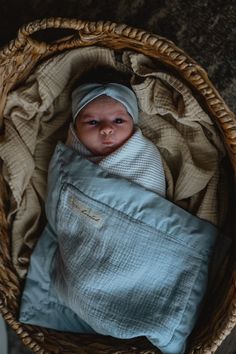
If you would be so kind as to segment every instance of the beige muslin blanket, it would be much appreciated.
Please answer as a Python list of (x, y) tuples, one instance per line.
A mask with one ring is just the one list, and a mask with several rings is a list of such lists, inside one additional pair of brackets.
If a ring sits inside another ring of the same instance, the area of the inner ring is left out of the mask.
[(133, 72), (132, 85), (139, 102), (141, 121), (140, 126), (144, 135), (157, 145), (162, 156), (167, 184), (167, 198), (192, 213), (221, 227), (224, 220), (227, 203), (227, 183), (220, 164), (225, 153), (223, 145), (210, 118), (202, 109), (190, 91), (184, 84), (168, 73), (157, 70), (153, 61), (144, 55), (129, 51), (125, 51), (122, 56), (117, 57), (112, 50), (98, 47), (89, 48), (75, 49), (56, 56), (39, 65), (23, 84), (9, 94), (4, 113), (5, 121), (5, 141), (0, 146), (0, 157), (4, 162), (4, 176), (8, 183), (12, 194), (12, 209), (8, 218), (12, 221), (12, 255), (15, 266), (21, 278), (25, 275), (28, 263), (28, 257), (45, 224), (44, 207), (47, 183), (47, 167), (56, 144), (58, 140), (65, 141), (71, 115), (71, 101), (70, 97), (71, 87), (76, 79), (86, 70), (99, 64), (108, 64), (122, 71)]

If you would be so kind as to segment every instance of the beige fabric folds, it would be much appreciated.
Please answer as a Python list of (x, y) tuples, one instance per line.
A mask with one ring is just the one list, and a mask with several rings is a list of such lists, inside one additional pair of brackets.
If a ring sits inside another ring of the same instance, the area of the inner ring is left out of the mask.
[(12, 222), (12, 255), (15, 266), (20, 276), (24, 277), (28, 263), (28, 256), (42, 230), (45, 223), (44, 210), (44, 202), (46, 194), (47, 167), (57, 141), (65, 140), (71, 117), (71, 87), (76, 79), (86, 70), (99, 64), (108, 64), (120, 70), (133, 72), (132, 85), (139, 102), (141, 121), (140, 126), (144, 134), (157, 145), (162, 155), (167, 183), (167, 198), (192, 213), (217, 225), (221, 226), (227, 204), (227, 189), (225, 180), (221, 176), (221, 161), (224, 155), (224, 147), (212, 122), (193, 96), (190, 90), (180, 81), (173, 76), (166, 72), (159, 71), (152, 60), (144, 55), (133, 52), (127, 51), (117, 58), (114, 52), (109, 49), (93, 47), (70, 50), (53, 58), (39, 65), (23, 84), (14, 91), (9, 94), (4, 114), (5, 120), (5, 141), (0, 146), (0, 157), (4, 162), (4, 176), (8, 183), (12, 193), (12, 209), (10, 215)]

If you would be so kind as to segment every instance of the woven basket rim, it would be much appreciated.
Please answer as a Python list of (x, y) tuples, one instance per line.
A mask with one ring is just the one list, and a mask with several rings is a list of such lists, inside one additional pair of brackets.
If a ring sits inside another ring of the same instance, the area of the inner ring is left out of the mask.
[[(235, 114), (231, 111), (210, 80), (205, 70), (193, 59), (171, 41), (166, 38), (153, 34), (149, 32), (122, 24), (118, 24), (110, 21), (82, 21), (77, 19), (60, 18), (46, 18), (41, 20), (37, 20), (29, 23), (19, 29), (17, 38), (9, 43), (0, 53), (0, 64), (22, 51), (22, 47), (41, 58), (66, 50), (80, 46), (91, 45), (96, 43), (116, 49), (128, 47), (154, 57), (174, 69), (200, 94), (207, 106), (209, 113), (216, 118), (216, 123), (224, 135), (227, 149), (231, 158), (233, 167), (236, 169), (236, 119)], [(75, 36), (70, 36), (52, 43), (39, 42), (32, 38), (33, 33), (45, 30), (52, 28), (57, 29), (70, 29), (75, 31), (79, 34)], [(0, 106), (0, 117), (4, 108), (3, 102)], [(3, 123), (1, 118), (0, 123), (0, 129), (3, 129)], [(21, 70), (25, 71), (24, 64)]]

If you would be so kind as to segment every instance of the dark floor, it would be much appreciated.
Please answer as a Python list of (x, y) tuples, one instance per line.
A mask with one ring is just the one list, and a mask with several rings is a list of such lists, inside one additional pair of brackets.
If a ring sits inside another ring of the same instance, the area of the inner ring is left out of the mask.
[[(184, 50), (194, 59), (205, 68), (209, 76), (230, 108), (236, 113), (236, 0), (230, 0), (146, 0), (131, 0), (109, 1), (102, 0), (98, 1), (92, 0), (58, 0), (0, 0), (0, 47), (5, 45), (16, 36), (18, 27), (28, 22), (40, 18), (61, 16), (62, 17), (79, 18), (85, 20), (109, 20), (140, 28), (166, 37), (171, 40), (179, 47)], [(217, 353), (222, 354), (236, 354), (236, 329), (228, 338)], [(29, 352), (20, 345), (14, 333), (9, 330), (9, 354), (25, 354)]]

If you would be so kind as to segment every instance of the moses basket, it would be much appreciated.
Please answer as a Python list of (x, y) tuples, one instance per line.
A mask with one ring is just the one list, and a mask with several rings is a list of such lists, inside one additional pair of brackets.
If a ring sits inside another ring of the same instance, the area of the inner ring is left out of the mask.
[[(0, 107), (0, 145), (4, 140), (4, 118), (3, 113), (8, 94), (12, 90), (25, 80), (38, 64), (53, 56), (72, 49), (86, 47), (94, 45), (112, 49), (118, 52), (129, 49), (153, 58), (161, 66), (181, 79), (192, 91), (214, 123), (215, 127), (219, 132), (226, 149), (229, 163), (227, 172), (230, 176), (232, 196), (231, 215), (228, 227), (232, 238), (232, 246), (227, 257), (227, 264), (218, 286), (213, 293), (208, 294), (204, 309), (190, 339), (188, 353), (214, 353), (236, 324), (236, 259), (235, 248), (236, 238), (233, 207), (236, 164), (236, 120), (234, 115), (229, 109), (222, 98), (208, 78), (207, 74), (203, 68), (170, 41), (162, 37), (134, 28), (125, 25), (108, 22), (88, 22), (75, 19), (50, 18), (30, 23), (19, 30), (17, 38), (9, 43), (0, 53), (1, 92)], [(128, 340), (119, 340), (114, 338), (95, 335), (78, 335), (51, 330), (35, 326), (25, 325), (17, 321), (22, 284), (12, 262), (11, 251), (11, 227), (8, 216), (9, 206), (11, 202), (9, 187), (1, 172), (0, 181), (0, 310), (6, 322), (17, 334), (25, 345), (33, 351), (40, 354), (53, 353), (117, 353), (140, 353), (144, 354), (158, 353), (159, 351), (143, 338)], [(53, 28), (58, 38), (45, 42), (40, 40), (38, 34), (42, 34), (41, 38), (45, 38), (45, 31), (51, 32)], [(3, 166), (1, 161), (1, 171)]]

